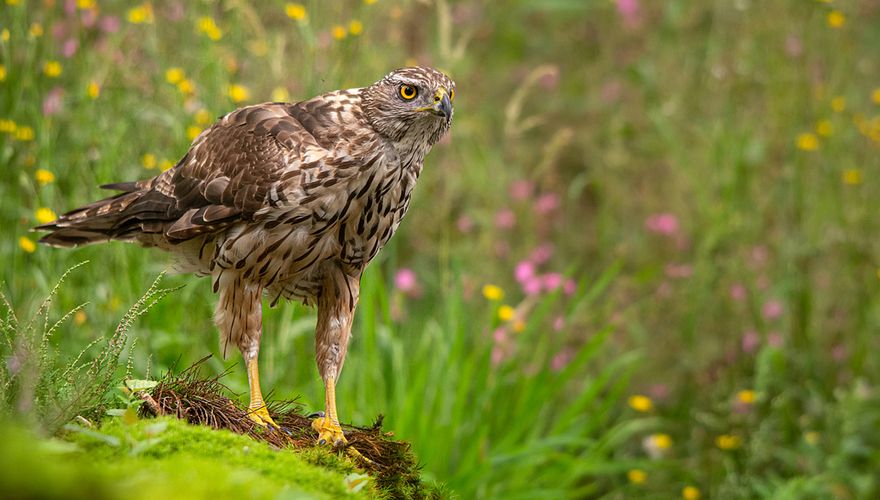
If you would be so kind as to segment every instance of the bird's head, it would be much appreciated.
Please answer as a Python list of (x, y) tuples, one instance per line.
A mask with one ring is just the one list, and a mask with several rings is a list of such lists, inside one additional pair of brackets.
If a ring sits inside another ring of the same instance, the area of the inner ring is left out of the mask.
[(437, 142), (450, 127), (453, 116), (453, 103), (455, 96), (455, 83), (447, 76), (436, 69), (424, 67), (410, 67), (395, 70), (376, 83), (363, 89), (364, 111), (374, 129), (395, 142), (412, 145), (414, 147), (424, 145), (429, 147)]

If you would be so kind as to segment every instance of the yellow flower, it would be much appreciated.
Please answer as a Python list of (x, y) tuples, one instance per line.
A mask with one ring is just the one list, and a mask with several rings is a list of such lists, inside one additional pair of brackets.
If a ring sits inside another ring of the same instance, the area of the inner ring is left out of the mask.
[(715, 443), (717, 447), (723, 450), (732, 450), (741, 447), (742, 441), (740, 437), (736, 435), (732, 435), (724, 434), (716, 437)]
[(41, 224), (46, 224), (53, 221), (57, 219), (57, 215), (53, 210), (49, 208), (41, 207), (36, 210), (35, 215), (37, 221)]
[(812, 445), (816, 445), (819, 441), (820, 437), (820, 433), (815, 431), (809, 431), (804, 433), (804, 439), (808, 444)]
[(196, 139), (202, 131), (202, 128), (199, 127), (194, 125), (190, 125), (192, 126), (187, 127), (186, 133), (190, 141), (192, 141)]
[(173, 84), (177, 84), (183, 80), (185, 75), (183, 70), (178, 67), (171, 67), (166, 70), (165, 74), (165, 78), (168, 83)]
[(740, 403), (747, 404), (753, 404), (756, 399), (756, 395), (755, 391), (751, 390), (742, 390), (737, 393), (737, 399)]
[(222, 36), (222, 32), (217, 25), (213, 18), (209, 17), (200, 17), (197, 23), (197, 30), (205, 35), (212, 40), (215, 41), (219, 40)]
[(286, 15), (290, 18), (299, 21), (304, 21), (307, 17), (307, 12), (305, 8), (302, 4), (296, 3), (287, 3), (285, 6), (285, 11)]
[(841, 96), (835, 96), (831, 101), (831, 107), (833, 111), (839, 113), (844, 111), (846, 107), (846, 101), (845, 97)]
[(35, 173), (35, 180), (39, 185), (44, 186), (53, 182), (54, 182), (55, 178), (54, 174), (50, 171), (40, 168)]
[(880, 105), (880, 88), (875, 88), (877, 89), (874, 89), (871, 95), (871, 98), (874, 103)]
[(196, 112), (195, 117), (196, 123), (203, 126), (210, 124), (213, 120), (213, 116), (210, 112), (205, 109), (201, 109)]
[(288, 90), (284, 87), (277, 87), (272, 90), (271, 97), (274, 102), (289, 102), (290, 96)]
[(341, 25), (334, 25), (331, 31), (332, 36), (337, 40), (343, 40), (347, 35), (347, 31), (345, 27)]
[(195, 91), (195, 86), (193, 82), (188, 79), (183, 79), (177, 83), (177, 87), (180, 92), (185, 95), (192, 95)]
[(650, 436), (650, 441), (652, 445), (661, 450), (669, 449), (672, 445), (672, 441), (671, 437), (667, 434), (661, 433), (657, 433)]
[(811, 133), (803, 133), (797, 136), (796, 144), (798, 148), (804, 151), (814, 151), (818, 150), (819, 146), (818, 138), (815, 134)]
[(45, 63), (43, 67), (43, 73), (50, 78), (57, 78), (63, 72), (63, 68), (59, 62), (54, 60), (50, 60)]
[(482, 287), (482, 293), (485, 298), (489, 300), (496, 301), (501, 300), (504, 296), (503, 290), (499, 287), (495, 285), (491, 284), (487, 284)]
[(35, 138), (35, 133), (33, 129), (29, 126), (19, 126), (14, 131), (16, 139), (23, 142), (31, 141)]
[(627, 472), (627, 477), (630, 482), (634, 484), (642, 484), (646, 481), (647, 477), (646, 473), (642, 470), (638, 469), (632, 469)]
[(18, 5), (20, 4), (20, 0), (6, 0), (6, 4), (12, 6)]
[(648, 412), (654, 409), (653, 401), (649, 397), (642, 395), (633, 395), (628, 398), (628, 405), (633, 409), (640, 412)]
[(827, 16), (827, 21), (829, 26), (833, 28), (840, 28), (846, 23), (846, 19), (843, 13), (836, 10), (832, 10)]
[(152, 23), (154, 19), (152, 7), (150, 3), (144, 3), (127, 11), (127, 20), (133, 24), (148, 24)]
[(100, 85), (95, 81), (91, 81), (87, 87), (87, 93), (88, 97), (92, 99), (96, 99), (100, 94)]
[(509, 321), (513, 319), (516, 313), (515, 309), (510, 306), (505, 304), (500, 306), (497, 311), (498, 317), (501, 321)]
[(75, 313), (74, 317), (74, 321), (75, 325), (80, 326), (84, 324), (87, 320), (87, 316), (85, 312), (82, 310), (80, 310)]
[(833, 126), (830, 120), (820, 120), (816, 126), (816, 133), (821, 136), (826, 137), (833, 135)]
[(33, 253), (36, 249), (36, 244), (30, 239), (24, 236), (21, 236), (18, 241), (19, 247), (27, 253)]
[(516, 319), (513, 323), (512, 330), (516, 333), (520, 333), (525, 330), (526, 324), (523, 320), (519, 319)]
[(94, 0), (77, 0), (77, 8), (81, 9), (82, 10), (94, 9), (96, 6), (96, 1)]
[(378, 1), (376, 0), (364, 0), (364, 4), (367, 5), (372, 5), (376, 3)]
[(699, 489), (693, 486), (685, 486), (682, 491), (682, 498), (685, 500), (699, 500), (701, 493)]
[(162, 171), (166, 171), (170, 169), (174, 166), (174, 163), (167, 159), (163, 159), (160, 163), (158, 168)]
[(7, 75), (7, 71), (5, 65), (1, 64), (0, 65), (0, 81), (4, 81), (5, 80)]
[(0, 132), (10, 133), (14, 133), (16, 131), (17, 127), (16, 123), (12, 120), (8, 120), (0, 119)]
[(8, 29), (4, 28), (0, 33), (0, 41), (8, 41), (10, 38), (10, 33)]
[(363, 30), (363, 23), (359, 20), (356, 19), (349, 22), (349, 33), (354, 36), (357, 36), (361, 34)]
[(846, 169), (842, 174), (842, 180), (844, 184), (851, 185), (857, 185), (861, 184), (863, 180), (862, 171), (856, 168), (852, 168), (850, 169)]
[(157, 164), (157, 160), (154, 154), (147, 153), (142, 156), (141, 162), (144, 168), (149, 169), (155, 168)]
[(29, 29), (29, 33), (33, 38), (41, 37), (44, 33), (44, 29), (40, 23), (35, 22), (30, 25)]
[(249, 89), (242, 85), (234, 84), (229, 86), (228, 90), (228, 94), (232, 101), (236, 103), (239, 103), (249, 99), (250, 95)]

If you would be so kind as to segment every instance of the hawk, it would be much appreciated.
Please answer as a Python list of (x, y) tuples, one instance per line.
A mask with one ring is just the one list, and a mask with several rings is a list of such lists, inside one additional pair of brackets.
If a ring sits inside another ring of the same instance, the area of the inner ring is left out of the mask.
[(346, 357), (362, 272), (394, 233), (408, 209), (410, 197), (430, 148), (449, 130), (453, 118), (454, 82), (438, 70), (421, 66), (395, 70), (371, 86), (330, 92), (298, 103), (266, 103), (240, 108), (222, 117), (194, 140), (186, 154), (174, 167), (151, 179), (102, 185), (122, 193), (76, 209), (36, 229), (50, 231), (39, 242), (62, 248), (122, 239), (173, 253), (177, 270), (210, 277), (218, 300), (215, 316), (225, 357), (230, 345), (237, 346), (245, 359), (250, 391), (249, 416), (256, 423), (277, 428), (268, 411), (260, 390), (258, 360), (262, 327), (262, 298), (265, 293), (273, 306), (282, 298), (317, 306), (316, 362), (325, 386), (325, 408), (311, 424), (318, 433), (318, 443), (340, 447), (347, 442), (339, 423), (334, 389)]

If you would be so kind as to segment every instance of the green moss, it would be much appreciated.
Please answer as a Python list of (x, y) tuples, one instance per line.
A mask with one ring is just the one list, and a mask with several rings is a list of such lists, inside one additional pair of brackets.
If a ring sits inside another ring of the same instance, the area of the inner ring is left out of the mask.
[(234, 433), (189, 425), (172, 417), (124, 424), (121, 419), (108, 421), (99, 431), (74, 429), (64, 435), (65, 441), (37, 439), (21, 431), (10, 428), (0, 432), (0, 498), (223, 498), (361, 498), (379, 496), (371, 482), (358, 492), (351, 492), (353, 467), (344, 460), (323, 460), (320, 466), (289, 450), (273, 450), (267, 445)]

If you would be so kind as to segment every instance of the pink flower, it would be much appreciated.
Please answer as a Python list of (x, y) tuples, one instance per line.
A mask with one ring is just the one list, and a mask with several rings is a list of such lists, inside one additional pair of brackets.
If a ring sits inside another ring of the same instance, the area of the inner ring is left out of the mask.
[(632, 28), (638, 26), (641, 20), (640, 5), (638, 0), (617, 0), (616, 4), (618, 12), (626, 26)]
[(54, 87), (46, 96), (42, 104), (42, 111), (45, 116), (51, 116), (57, 114), (61, 109), (63, 105), (63, 98), (64, 90), (60, 87)]
[(563, 284), (564, 278), (560, 273), (547, 273), (541, 277), (543, 284), (544, 289), (549, 292), (557, 289)]
[(78, 48), (78, 41), (72, 38), (67, 40), (63, 43), (61, 52), (64, 58), (68, 58), (72, 57), (76, 52)]
[(407, 293), (414, 291), (418, 288), (417, 278), (415, 272), (411, 269), (407, 268), (403, 268), (398, 270), (394, 278), (395, 287), (402, 292)]
[(521, 284), (525, 282), (533, 277), (535, 273), (535, 266), (531, 261), (525, 260), (520, 262), (516, 265), (515, 272), (515, 277), (517, 281)]
[(769, 333), (767, 337), (767, 342), (770, 347), (777, 348), (783, 346), (783, 339), (782, 335), (778, 332), (773, 331)]
[(547, 262), (552, 256), (554, 252), (554, 248), (552, 244), (548, 243), (544, 243), (535, 248), (530, 256), (530, 260), (536, 265), (541, 265)]
[(773, 320), (777, 319), (782, 316), (783, 310), (783, 306), (781, 302), (775, 299), (771, 299), (764, 304), (762, 308), (762, 313), (766, 320)]
[(558, 66), (553, 66), (541, 76), (538, 83), (545, 90), (551, 90), (555, 89), (558, 85), (560, 80), (560, 72)]
[(742, 348), (743, 352), (748, 353), (753, 353), (757, 349), (760, 344), (760, 338), (757, 332), (750, 330), (743, 335), (742, 342)]
[(556, 354), (554, 356), (551, 361), (551, 370), (555, 372), (561, 371), (563, 369), (568, 365), (573, 357), (572, 350), (567, 347), (562, 349)]
[(566, 324), (565, 319), (563, 316), (558, 316), (554, 319), (553, 326), (554, 331), (560, 331), (564, 329)]
[(739, 283), (734, 283), (730, 288), (729, 293), (731, 298), (736, 301), (741, 301), (745, 299), (747, 293), (746, 289), (743, 285)]
[(508, 209), (503, 209), (498, 211), (495, 215), (494, 221), (496, 226), (501, 229), (509, 229), (514, 227), (516, 223), (516, 217), (512, 210)]
[(648, 217), (645, 222), (645, 226), (649, 231), (666, 236), (673, 236), (679, 231), (679, 223), (677, 217), (670, 213), (660, 213)]
[(120, 27), (120, 21), (118, 17), (110, 15), (101, 17), (99, 25), (100, 30), (107, 33), (115, 33), (119, 31)]
[(529, 296), (534, 296), (540, 294), (542, 290), (542, 279), (538, 276), (534, 276), (522, 283), (522, 289), (525, 294)]
[(503, 349), (499, 346), (494, 346), (491, 353), (491, 361), (494, 366), (500, 365), (503, 361), (505, 356)]
[(86, 28), (92, 29), (97, 23), (98, 21), (98, 13), (97, 9), (87, 9), (82, 11), (80, 17), (82, 25)]
[(462, 215), (457, 219), (456, 224), (457, 229), (462, 233), (469, 233), (473, 229), (474, 225), (472, 219), (466, 215)]
[(534, 189), (534, 185), (531, 181), (523, 180), (519, 180), (512, 182), (509, 188), (509, 194), (513, 200), (522, 201), (531, 197)]
[(507, 341), (507, 333), (504, 327), (498, 327), (493, 333), (493, 339), (496, 344), (500, 344)]
[(534, 209), (536, 213), (543, 215), (548, 214), (556, 210), (559, 206), (559, 199), (557, 195), (553, 193), (542, 194), (536, 201)]
[(665, 273), (667, 277), (675, 279), (681, 279), (690, 277), (693, 273), (693, 269), (691, 265), (685, 264), (668, 264), (665, 268)]
[(567, 279), (563, 286), (563, 290), (566, 296), (570, 296), (574, 294), (577, 288), (577, 285), (574, 279)]

